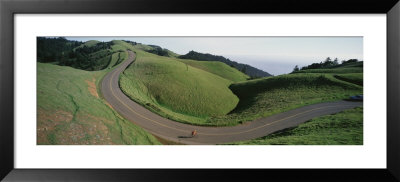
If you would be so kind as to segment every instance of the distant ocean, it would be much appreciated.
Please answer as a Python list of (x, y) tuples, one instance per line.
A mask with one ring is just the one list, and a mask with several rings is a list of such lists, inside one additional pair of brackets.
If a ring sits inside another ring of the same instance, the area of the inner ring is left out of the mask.
[(253, 56), (239, 56), (235, 55), (229, 56), (230, 55), (226, 56), (226, 57), (233, 61), (250, 65), (257, 68), (276, 76), (277, 75), (286, 74), (292, 72), (294, 67), (297, 65), (301, 68), (303, 66), (308, 65), (303, 62), (305, 61), (297, 60), (281, 60), (269, 58), (265, 58)]

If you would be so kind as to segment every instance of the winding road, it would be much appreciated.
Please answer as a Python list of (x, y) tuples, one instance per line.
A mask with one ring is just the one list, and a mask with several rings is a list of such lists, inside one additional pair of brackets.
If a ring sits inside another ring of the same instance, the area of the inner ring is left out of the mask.
[[(107, 74), (103, 79), (101, 87), (101, 91), (106, 101), (121, 115), (135, 124), (140, 126), (154, 135), (175, 142), (186, 144), (218, 144), (252, 139), (264, 136), (283, 129), (296, 126), (309, 120), (316, 117), (335, 113), (355, 107), (362, 106), (362, 102), (353, 102), (343, 101), (323, 103), (306, 106), (281, 113), (268, 117), (255, 120), (242, 125), (227, 127), (209, 127), (195, 126), (181, 123), (164, 118), (148, 110), (142, 106), (136, 103), (129, 98), (120, 90), (119, 83), (119, 76), (135, 59), (135, 55), (132, 51), (128, 51), (128, 58), (114, 69)], [(189, 137), (191, 133), (195, 128), (197, 131), (198, 135), (194, 137)]]

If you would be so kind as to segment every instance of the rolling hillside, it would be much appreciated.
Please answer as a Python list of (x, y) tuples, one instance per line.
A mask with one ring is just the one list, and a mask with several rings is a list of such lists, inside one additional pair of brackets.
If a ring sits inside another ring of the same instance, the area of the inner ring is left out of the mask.
[[(247, 78), (229, 66), (209, 63), (203, 64), (196, 64), (197, 67), (192, 66), (188, 63), (175, 58), (170, 58), (149, 53), (136, 49), (137, 58), (135, 62), (126, 69), (120, 79), (120, 85), (123, 92), (136, 101), (155, 112), (168, 118), (183, 122), (207, 125), (206, 121), (209, 116), (218, 115), (224, 115), (233, 110), (238, 102), (238, 98), (234, 95), (228, 87), (233, 81), (228, 79), (239, 80), (244, 80)], [(216, 71), (216, 68), (225, 68), (222, 70), (218, 70), (224, 77), (213, 74), (212, 71)], [(209, 72), (204, 70), (213, 70)], [(202, 69), (196, 68), (201, 67)]]
[(37, 44), (38, 50), (37, 58), (38, 62), (51, 62), (58, 65), (64, 66), (68, 66), (79, 69), (91, 71), (96, 71), (101, 70), (112, 67), (117, 62), (116, 60), (119, 56), (123, 60), (126, 49), (115, 44), (114, 41), (110, 42), (102, 42), (94, 40), (91, 40), (83, 43), (81, 42), (67, 40), (64, 38), (52, 38), (38, 37), (37, 40), (38, 40)]
[(190, 60), (176, 59), (179, 61), (196, 68), (212, 73), (226, 79), (230, 80), (234, 82), (244, 81), (250, 78), (250, 77), (239, 71), (221, 62), (213, 61), (198, 61)]
[(324, 69), (315, 69), (303, 70), (296, 72), (295, 73), (295, 74), (300, 73), (339, 73), (362, 73), (363, 71), (362, 67), (361, 69), (356, 67), (357, 68), (351, 67), (347, 67), (343, 68), (339, 67), (340, 68)]
[[(229, 114), (232, 118), (252, 119), (252, 113), (263, 113), (268, 116), (268, 109), (272, 109), (269, 113), (274, 113), (274, 107), (278, 113), (285, 110), (289, 107), (296, 107), (300, 105), (307, 105), (314, 102), (319, 102), (342, 99), (347, 99), (349, 96), (363, 94), (363, 62), (349, 62), (338, 65), (328, 67), (330, 68), (307, 69), (294, 72), (293, 74), (280, 76), (281, 77), (296, 78), (297, 76), (300, 83), (318, 77), (326, 77), (323, 79), (319, 78), (320, 84), (316, 79), (312, 84), (300, 84), (304, 86), (294, 86), (299, 83), (289, 85), (284, 85), (290, 90), (280, 89), (276, 89), (276, 91), (259, 92), (258, 89), (264, 87), (260, 85), (256, 86), (258, 82), (263, 82), (263, 80), (258, 80), (252, 83), (257, 89), (248, 93), (244, 92), (245, 87), (239, 85), (232, 85), (235, 93), (244, 95), (239, 96), (241, 102), (233, 112)], [(248, 145), (363, 145), (363, 108), (359, 107), (341, 112), (336, 114), (319, 117), (294, 127), (283, 130), (267, 136), (251, 140), (238, 142), (231, 144)], [(262, 107), (271, 102), (273, 106)], [(222, 121), (227, 118), (226, 117), (217, 118)], [(290, 83), (289, 78), (285, 83)], [(307, 80), (303, 77), (309, 77)]]
[[(120, 79), (120, 85), (123, 91), (132, 99), (158, 114), (177, 121), (199, 125), (222, 126), (231, 126), (292, 109), (311, 104), (344, 99), (352, 95), (362, 94), (362, 66), (351, 66), (322, 69), (309, 71), (303, 70), (294, 74), (263, 78), (245, 81), (250, 77), (235, 69), (221, 62), (209, 61), (198, 61), (185, 59), (171, 58), (164, 56), (159, 56), (142, 51), (144, 45), (134, 45), (121, 41), (120, 45), (137, 53), (137, 59), (124, 73)], [(226, 79), (216, 79), (221, 77)]]
[(152, 48), (144, 51), (146, 51), (150, 53), (152, 53), (160, 56), (173, 57), (179, 57), (179, 55), (178, 54), (171, 51), (167, 49), (161, 48), (160, 46), (154, 45), (147, 45), (151, 47)]
[(238, 142), (231, 144), (248, 145), (363, 145), (363, 108), (359, 107), (341, 112), (336, 114), (319, 117), (313, 119), (296, 127), (291, 128), (263, 137), (251, 140)]
[(340, 80), (341, 80), (355, 84), (360, 85), (358, 86), (363, 86), (363, 73), (347, 73), (343, 74), (335, 74), (334, 77)]
[[(292, 74), (301, 73), (338, 73), (336, 74), (342, 73), (340, 74), (347, 73), (363, 73), (363, 61), (359, 61), (355, 62), (345, 62), (341, 64), (330, 66), (329, 66), (325, 68), (320, 68), (304, 69), (307, 67), (302, 68), (302, 70), (292, 72), (294, 73)], [(315, 66), (321, 66), (319, 65), (324, 63), (315, 63), (313, 64), (308, 66), (308, 67)], [(352, 61), (352, 58), (351, 60), (348, 61)]]
[(178, 58), (184, 59), (188, 59), (200, 61), (217, 61), (222, 62), (244, 73), (250, 77), (252, 78), (256, 78), (272, 76), (272, 75), (266, 72), (259, 69), (246, 64), (239, 63), (226, 58), (222, 56), (219, 56), (206, 53), (201, 53), (193, 51), (190, 51), (190, 52), (184, 55), (179, 56)]
[[(61, 66), (37, 62), (37, 145), (60, 144), (64, 145), (77, 144), (96, 144), (100, 145), (111, 144), (141, 144), (145, 145), (150, 144), (160, 144), (153, 136), (137, 126), (126, 120), (113, 110), (101, 97), (98, 93), (98, 86), (102, 77), (106, 74), (108, 70), (100, 71), (85, 71), (65, 66)], [(118, 57), (115, 56), (109, 68), (118, 61)]]
[(334, 66), (327, 68), (313, 69), (309, 69), (297, 71), (291, 74), (253, 80), (233, 84), (229, 87), (239, 98), (240, 101), (237, 107), (228, 115), (212, 118), (212, 122), (224, 125), (234, 124), (238, 122), (243, 123), (247, 121), (251, 121), (258, 118), (270, 116), (270, 115), (306, 105), (323, 102), (345, 99), (353, 95), (363, 94), (363, 62), (354, 62)]
[(66, 59), (65, 57), (73, 50), (77, 47), (81, 46), (83, 44), (82, 42), (74, 41), (70, 41), (66, 39), (61, 37), (57, 38), (53, 38), (37, 37), (37, 46), (36, 44), (37, 52), (37, 60), (38, 62), (49, 63), (57, 63), (62, 59)]
[(255, 119), (290, 110), (301, 106), (330, 101), (345, 99), (352, 95), (362, 94), (362, 87), (358, 85), (347, 82), (337, 79), (331, 74), (322, 74), (307, 73), (303, 74), (293, 74), (276, 76), (232, 84), (230, 87), (234, 94), (238, 96), (240, 101), (235, 109), (227, 115), (215, 117), (210, 119), (212, 123), (219, 125), (234, 125), (238, 123), (244, 123)]
[(85, 42), (79, 46), (74, 48), (74, 50), (78, 49), (79, 48), (83, 48), (85, 46), (90, 47), (94, 46), (99, 43), (100, 43), (100, 41), (94, 40), (90, 40)]
[[(237, 98), (228, 88), (232, 82), (248, 80), (248, 76), (223, 63), (210, 61), (202, 62), (190, 60), (184, 60), (173, 57), (161, 56), (147, 52), (153, 47), (129, 41), (112, 40), (111, 50), (115, 52), (112, 58), (117, 59), (116, 53), (121, 54), (124, 58), (126, 53), (120, 51), (131, 50), (135, 51), (137, 55), (137, 59), (123, 74), (120, 79), (120, 86), (124, 93), (128, 95), (131, 99), (141, 104), (154, 112), (166, 117), (182, 122), (207, 125), (206, 121), (210, 116), (217, 115), (223, 115), (233, 110), (238, 102)], [(110, 64), (116, 61), (111, 61)]]
[[(189, 59), (188, 55), (180, 56), (166, 49), (152, 45), (147, 45), (129, 41), (116, 40), (109, 42), (102, 42), (90, 41), (79, 45), (75, 49), (70, 46), (65, 48), (73, 50), (68, 59), (58, 62), (58, 64), (75, 67), (83, 70), (47, 64), (38, 63), (38, 79), (44, 80), (38, 83), (38, 129), (41, 129), (38, 136), (38, 141), (42, 144), (52, 144), (57, 143), (80, 144), (88, 143), (93, 144), (103, 143), (120, 144), (153, 144), (158, 142), (152, 136), (122, 118), (101, 99), (97, 86), (104, 74), (124, 60), (127, 56), (126, 50), (133, 50), (136, 54), (136, 60), (121, 74), (119, 82), (122, 91), (130, 98), (153, 112), (170, 119), (177, 121), (196, 125), (217, 126), (233, 126), (264, 117), (310, 104), (339, 100), (363, 93), (363, 70), (362, 63), (351, 63), (325, 68), (300, 70), (291, 74), (254, 79), (253, 77), (270, 76), (267, 72), (261, 73), (246, 66), (214, 55), (198, 53), (193, 57), (202, 61)], [(57, 113), (62, 116), (61, 122), (50, 113)], [(94, 125), (103, 127), (101, 131), (96, 128), (90, 128)], [(77, 52), (84, 56), (79, 59)], [(66, 140), (56, 136), (65, 136)], [(68, 139), (68, 135), (75, 136)]]

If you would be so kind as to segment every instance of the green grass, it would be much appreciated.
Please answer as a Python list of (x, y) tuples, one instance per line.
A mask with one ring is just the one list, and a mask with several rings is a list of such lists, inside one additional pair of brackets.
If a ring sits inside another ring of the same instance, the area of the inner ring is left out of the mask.
[(96, 63), (94, 67), (93, 66), (93, 70), (102, 70), (106, 68), (107, 68), (110, 63), (112, 56), (113, 55), (108, 55), (110, 56), (107, 56), (96, 59)]
[(37, 141), (38, 145), (47, 144), (160, 144), (153, 136), (139, 127), (124, 119), (117, 113), (107, 105), (106, 101), (97, 96), (97, 92), (99, 81), (108, 71), (86, 71), (75, 69), (70, 67), (41, 63), (37, 63)]
[(300, 73), (334, 73), (338, 74), (357, 73), (363, 73), (363, 63), (362, 61), (360, 62), (355, 62), (342, 64), (328, 68), (320, 69), (312, 69), (302, 70), (295, 72), (295, 74)]
[(354, 67), (363, 68), (363, 61), (359, 61), (357, 62), (345, 63), (331, 67), (334, 68), (341, 68)]
[(115, 41), (111, 41), (115, 44), (111, 46), (112, 51), (117, 52), (125, 51), (126, 49), (126, 47), (122, 45), (125, 43), (127, 43), (122, 41), (117, 40), (113, 40)]
[(180, 55), (174, 52), (167, 49), (168, 55), (170, 57), (175, 57), (176, 58), (180, 56)]
[(90, 40), (88, 41), (87, 41), (79, 46), (75, 48), (74, 49), (74, 50), (85, 46), (90, 47), (96, 45), (98, 43), (100, 43), (100, 41), (94, 40)]
[(124, 93), (134, 100), (155, 112), (168, 118), (183, 122), (186, 122), (194, 124), (207, 125), (206, 121), (209, 116), (220, 115), (224, 115), (233, 110), (238, 102), (238, 98), (234, 95), (228, 87), (233, 82), (216, 75), (181, 62), (174, 58), (159, 56), (136, 49), (137, 56), (136, 61), (127, 68), (123, 73), (120, 79), (120, 85)]
[(295, 74), (284, 75), (247, 81), (248, 77), (242, 73), (220, 62), (184, 60), (159, 56), (142, 51), (152, 47), (140, 44), (134, 46), (123, 41), (114, 41), (113, 51), (119, 51), (128, 49), (133, 50), (137, 53), (137, 60), (121, 75), (120, 82), (121, 89), (133, 100), (141, 104), (150, 110), (164, 117), (181, 122), (199, 125), (218, 126), (230, 126), (235, 125), (307, 105), (324, 102), (340, 100), (356, 94), (362, 94), (362, 87), (359, 83), (362, 79), (362, 63), (353, 63), (330, 69), (324, 69), (304, 70)]
[[(131, 50), (141, 50), (145, 51), (154, 50), (154, 47), (151, 47), (151, 46), (139, 43), (138, 43), (135, 45), (131, 45), (131, 44), (121, 40), (113, 40), (114, 45), (112, 46), (112, 50), (115, 51), (130, 49)], [(168, 57), (173, 57), (175, 58), (179, 56), (181, 56), (180, 55), (174, 52), (167, 49), (165, 50), (168, 52)]]
[(336, 114), (319, 117), (313, 119), (305, 123), (299, 125), (293, 128), (287, 129), (261, 138), (233, 143), (233, 144), (248, 145), (319, 145), (363, 145), (363, 107), (358, 108), (350, 109)]
[[(94, 52), (91, 52), (91, 53), (87, 55), (92, 65), (88, 68), (82, 68), (82, 66), (72, 65), (72, 67), (83, 69), (90, 71), (95, 71), (102, 70), (108, 68), (108, 69), (120, 63), (125, 57), (126, 47), (120, 45), (122, 41), (113, 41), (114, 43), (115, 44), (111, 46), (111, 49), (102, 49), (98, 51)], [(81, 45), (73, 49), (74, 50), (75, 50), (84, 46), (86, 46), (90, 47), (95, 45), (100, 42), (99, 41), (91, 40), (92, 41), (88, 41)], [(69, 60), (76, 61), (76, 58), (72, 59)]]
[(90, 54), (90, 57), (94, 59), (95, 60), (102, 58), (110, 54), (110, 50), (106, 49), (105, 49), (98, 51)]
[(134, 46), (134, 48), (146, 51), (151, 50), (155, 49), (154, 48), (150, 46), (143, 44), (138, 43), (138, 44)]
[(119, 54), (119, 58), (118, 61), (112, 66), (115, 66), (122, 62), (123, 61), (127, 58), (127, 52), (120, 52)]
[[(161, 144), (156, 138), (139, 127), (124, 119), (109, 106), (101, 97), (99, 86), (104, 75), (128, 57), (126, 50), (135, 51), (137, 56), (136, 61), (127, 68), (120, 77), (120, 86), (123, 92), (133, 100), (150, 110), (164, 117), (181, 122), (198, 125), (215, 126), (231, 126), (311, 104), (339, 100), (363, 93), (363, 73), (362, 63), (352, 63), (329, 69), (302, 70), (295, 74), (283, 75), (252, 80), (248, 80), (248, 76), (221, 62), (184, 60), (176, 58), (177, 54), (170, 52), (170, 57), (159, 56), (144, 51), (154, 48), (143, 44), (132, 45), (123, 41), (114, 40), (111, 50), (98, 51), (90, 56), (97, 58), (98, 69), (105, 69), (101, 71), (85, 71), (49, 64), (38, 63), (38, 86), (37, 95), (38, 107), (37, 138), (38, 144)], [(362, 143), (362, 107), (334, 115), (317, 118), (298, 127), (287, 130), (266, 137), (234, 144), (358, 144)], [(111, 51), (112, 55), (106, 56), (107, 51)], [(84, 43), (89, 46), (95, 42)]]
[(348, 73), (346, 74), (340, 74), (334, 75), (335, 78), (345, 81), (356, 84), (362, 86), (363, 86), (363, 73)]
[(160, 115), (173, 120), (197, 125), (218, 126), (232, 126), (303, 106), (318, 103), (344, 99), (350, 96), (363, 93), (362, 86), (344, 80), (335, 78), (334, 75), (351, 75), (346, 73), (362, 73), (362, 65), (346, 65), (348, 66), (329, 69), (320, 69), (312, 71), (317, 73), (299, 73), (245, 81), (249, 77), (223, 63), (208, 61), (197, 61), (163, 57), (141, 51), (142, 47), (133, 46), (121, 41), (120, 45), (137, 52), (137, 59), (124, 73), (120, 79), (120, 85), (124, 93), (128, 95), (131, 99), (141, 104), (150, 110)]
[(113, 53), (111, 56), (108, 66), (106, 68), (110, 69), (111, 68), (112, 68), (120, 63), (124, 60), (125, 60), (126, 56), (127, 53), (125, 52), (115, 52), (117, 53)]
[(108, 70), (109, 69), (115, 66), (120, 59), (120, 52), (116, 52), (118, 53), (113, 53), (111, 56), (109, 63), (107, 66)]
[(244, 81), (250, 78), (250, 77), (236, 69), (231, 69), (233, 68), (224, 63), (215, 61), (198, 61), (181, 59), (177, 59), (177, 60), (182, 62), (193, 67), (212, 73), (226, 79), (230, 80), (234, 82)]
[(287, 75), (284, 75), (253, 80), (234, 84), (230, 86), (231, 90), (238, 96), (240, 100), (236, 108), (228, 114), (210, 118), (208, 121), (216, 125), (235, 125), (239, 123), (243, 123), (289, 110), (303, 106), (317, 103), (340, 100), (347, 98), (350, 96), (362, 93), (362, 87), (357, 85), (339, 80), (335, 78), (330, 74), (291, 74)]
[(341, 68), (325, 69), (315, 69), (301, 70), (296, 72), (296, 74), (299, 73), (363, 73), (363, 69), (362, 68), (352, 67), (339, 67)]

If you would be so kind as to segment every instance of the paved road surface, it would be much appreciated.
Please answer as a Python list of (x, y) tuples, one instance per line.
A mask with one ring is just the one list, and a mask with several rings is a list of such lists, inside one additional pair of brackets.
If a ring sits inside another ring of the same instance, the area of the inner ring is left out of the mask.
[[(362, 106), (362, 102), (354, 102), (342, 101), (316, 104), (307, 106), (281, 113), (265, 118), (258, 119), (254, 121), (241, 125), (230, 127), (205, 127), (188, 125), (169, 120), (153, 113), (140, 105), (131, 100), (120, 90), (118, 80), (121, 73), (125, 70), (128, 65), (134, 61), (136, 55), (129, 50), (128, 60), (125, 61), (116, 68), (110, 72), (103, 78), (101, 91), (106, 101), (118, 112), (128, 120), (157, 136), (172, 141), (187, 144), (216, 144), (239, 141), (252, 139), (264, 136), (286, 128), (295, 126), (316, 117), (335, 113), (358, 106)], [(193, 138), (189, 137), (195, 128), (198, 132), (197, 136)]]

